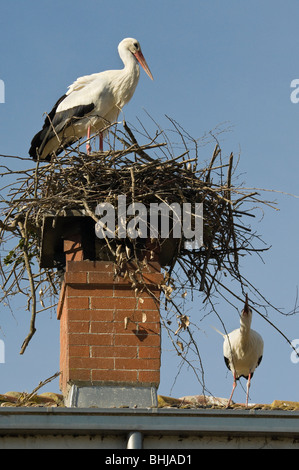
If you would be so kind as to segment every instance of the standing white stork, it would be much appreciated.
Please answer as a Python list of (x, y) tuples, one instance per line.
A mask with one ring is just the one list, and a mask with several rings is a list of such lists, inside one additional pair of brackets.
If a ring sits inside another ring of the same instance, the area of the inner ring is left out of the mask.
[(248, 296), (247, 293), (244, 307), (241, 313), (240, 322), (240, 328), (234, 330), (230, 333), (226, 335), (217, 331), (224, 337), (223, 352), (226, 365), (231, 371), (234, 378), (233, 387), (227, 406), (227, 408), (230, 404), (237, 384), (236, 381), (241, 377), (247, 378), (246, 408), (248, 405), (248, 398), (251, 379), (255, 370), (262, 360), (264, 344), (263, 340), (259, 333), (251, 329), (252, 311), (248, 304)]
[[(92, 133), (103, 131), (112, 123), (116, 122), (119, 113), (123, 107), (132, 97), (138, 83), (140, 72), (138, 62), (153, 81), (153, 77), (142, 53), (139, 42), (131, 37), (122, 40), (118, 46), (118, 52), (124, 64), (124, 68), (120, 70), (111, 70), (80, 77), (69, 87), (67, 92), (59, 99), (45, 120), (42, 130), (36, 134), (32, 140), (29, 155), (35, 160), (50, 160), (53, 152), (57, 155), (65, 148), (85, 136), (89, 138)], [(88, 141), (86, 152), (90, 153), (90, 146)], [(100, 145), (102, 150), (102, 142), (100, 138)]]

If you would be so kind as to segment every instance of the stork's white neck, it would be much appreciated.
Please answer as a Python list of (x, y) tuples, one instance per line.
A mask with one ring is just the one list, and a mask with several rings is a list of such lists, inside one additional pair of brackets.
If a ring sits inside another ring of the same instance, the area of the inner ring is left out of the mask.
[(124, 70), (126, 74), (130, 74), (134, 75), (138, 80), (140, 72), (140, 71), (138, 62), (132, 53), (125, 47), (121, 44), (120, 45), (118, 49), (118, 50), (120, 57), (124, 64)]
[(133, 95), (139, 80), (140, 71), (138, 63), (134, 56), (127, 48), (120, 44), (119, 49), (119, 54), (124, 64), (124, 68), (117, 73), (114, 77), (114, 81), (115, 97), (117, 107), (121, 108), (131, 99)]
[(242, 311), (240, 319), (240, 329), (241, 337), (245, 338), (244, 339), (244, 340), (248, 338), (250, 334), (252, 317), (252, 312), (250, 309), (249, 312), (247, 314)]

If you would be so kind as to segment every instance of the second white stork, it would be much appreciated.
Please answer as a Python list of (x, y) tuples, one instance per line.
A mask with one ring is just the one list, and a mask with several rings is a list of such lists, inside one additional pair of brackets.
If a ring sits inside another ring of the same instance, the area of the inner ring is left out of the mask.
[(226, 335), (219, 332), (224, 338), (223, 352), (226, 365), (232, 372), (234, 380), (233, 387), (227, 406), (230, 405), (237, 382), (240, 377), (247, 378), (246, 408), (248, 405), (248, 399), (251, 380), (254, 372), (262, 360), (264, 344), (262, 337), (259, 333), (251, 329), (252, 315), (252, 311), (249, 306), (248, 301), (248, 296), (247, 293), (244, 307), (241, 313), (240, 322), (240, 328), (234, 330), (230, 333)]
[[(89, 138), (91, 134), (99, 133), (117, 120), (119, 113), (123, 107), (132, 97), (138, 83), (140, 72), (138, 62), (153, 81), (152, 75), (142, 52), (139, 42), (132, 38), (126, 38), (119, 43), (118, 50), (119, 54), (124, 64), (124, 68), (120, 70), (111, 70), (80, 77), (69, 87), (67, 92), (58, 100), (51, 111), (46, 117), (43, 127), (32, 139), (29, 155), (35, 160), (51, 160), (52, 154), (58, 155), (67, 147), (85, 136)], [(90, 151), (89, 144), (86, 151)]]

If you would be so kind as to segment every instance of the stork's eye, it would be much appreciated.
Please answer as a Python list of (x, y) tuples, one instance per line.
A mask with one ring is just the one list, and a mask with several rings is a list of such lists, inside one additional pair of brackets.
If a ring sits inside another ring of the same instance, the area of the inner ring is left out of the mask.
[(139, 50), (139, 44), (137, 42), (132, 45), (137, 49), (135, 50)]

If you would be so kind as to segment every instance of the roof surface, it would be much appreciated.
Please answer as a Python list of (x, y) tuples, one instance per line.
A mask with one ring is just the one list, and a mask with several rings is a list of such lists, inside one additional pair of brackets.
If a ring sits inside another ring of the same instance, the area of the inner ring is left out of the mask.
[[(19, 392), (7, 392), (4, 394), (0, 395), (0, 407), (64, 407), (63, 395), (49, 392), (38, 395)], [(225, 409), (227, 404), (228, 399), (212, 397), (201, 395), (187, 396), (179, 398), (167, 397), (169, 396), (158, 395), (158, 408), (191, 409)], [(270, 410), (299, 411), (299, 402), (280, 400), (275, 400), (270, 404), (249, 404), (248, 409), (253, 410)], [(232, 403), (230, 409), (240, 410), (245, 409), (245, 404)]]

